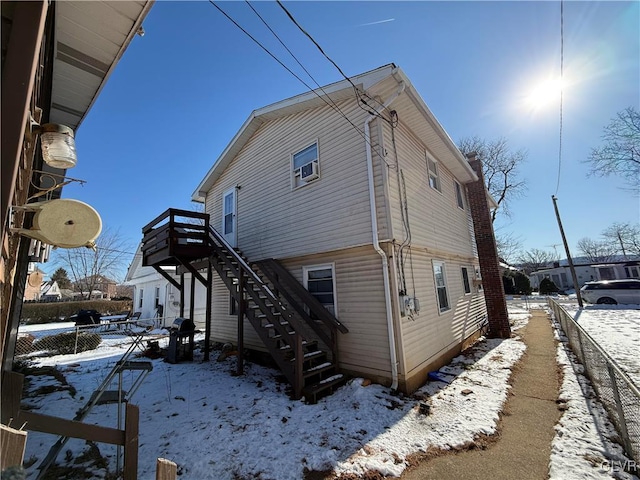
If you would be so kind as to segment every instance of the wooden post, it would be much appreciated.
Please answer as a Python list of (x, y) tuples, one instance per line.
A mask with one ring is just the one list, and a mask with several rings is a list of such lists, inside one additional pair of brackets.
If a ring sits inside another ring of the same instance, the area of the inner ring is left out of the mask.
[(295, 360), (295, 369), (294, 376), (295, 374), (294, 389), (294, 398), (297, 399), (301, 398), (302, 394), (304, 378), (303, 377), (304, 357), (304, 353), (302, 345), (302, 338), (300, 334), (296, 331), (294, 338), (295, 346), (294, 344)]
[(173, 462), (169, 460), (162, 458), (157, 458), (156, 480), (176, 480), (177, 476), (177, 465)]
[(138, 459), (139, 423), (139, 410), (137, 406), (127, 403), (125, 415), (125, 433), (124, 456), (123, 480), (137, 480)]
[(23, 385), (23, 375), (15, 372), (8, 371), (3, 373), (2, 377), (1, 400), (1, 423), (6, 425), (10, 424), (11, 419), (16, 419), (19, 411)]
[(195, 301), (196, 278), (193, 272), (191, 274), (190, 298), (189, 314), (189, 318), (192, 322), (194, 321)]
[(245, 282), (243, 269), (239, 267), (238, 270), (238, 283), (237, 288), (238, 310), (237, 314), (238, 318), (237, 323), (237, 347), (238, 351), (237, 362), (237, 375), (243, 375), (244, 349), (244, 320), (246, 305), (244, 293), (244, 286)]
[(0, 471), (3, 471), (9, 467), (22, 466), (25, 452), (27, 437), (27, 431), (17, 430), (4, 425), (0, 425), (0, 442), (1, 446), (0, 465)]
[(212, 299), (212, 292), (213, 286), (212, 284), (213, 278), (211, 260), (207, 263), (207, 282), (206, 289), (207, 287), (206, 295), (205, 334), (204, 357), (204, 361), (210, 361), (211, 327)]

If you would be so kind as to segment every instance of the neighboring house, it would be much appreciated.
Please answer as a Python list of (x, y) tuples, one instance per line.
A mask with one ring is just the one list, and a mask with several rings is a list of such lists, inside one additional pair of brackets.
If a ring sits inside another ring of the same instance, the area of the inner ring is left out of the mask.
[[(185, 274), (185, 302), (181, 315), (180, 302), (180, 291), (152, 267), (142, 266), (142, 253), (139, 245), (133, 260), (128, 269), (124, 284), (133, 286), (133, 312), (141, 312), (141, 319), (152, 318), (158, 316), (164, 318), (165, 325), (169, 325), (178, 317), (189, 317), (191, 293), (191, 274)], [(206, 288), (196, 281), (194, 295), (194, 316), (193, 320), (197, 328), (205, 329)], [(167, 268), (166, 273), (179, 282), (181, 277), (175, 273), (176, 268)]]
[(59, 287), (57, 281), (47, 281), (42, 284), (40, 291), (40, 301), (46, 302), (49, 301), (59, 301), (62, 297), (61, 289)]
[[(640, 261), (621, 261), (602, 264), (578, 264), (574, 265), (577, 278), (578, 286), (581, 287), (587, 282), (591, 281), (636, 278), (640, 278)], [(561, 290), (573, 289), (574, 287), (570, 269), (568, 265), (561, 266), (557, 264), (552, 268), (547, 268), (531, 273), (529, 277), (533, 288), (538, 289), (541, 281), (545, 278), (552, 280), (557, 287)]]
[(86, 297), (90, 288), (91, 290), (91, 299), (105, 299), (110, 300), (111, 298), (116, 296), (117, 288), (117, 283), (116, 281), (102, 275), (93, 275), (95, 276), (86, 277), (77, 281), (73, 284), (75, 292), (74, 296), (82, 296)]
[[(429, 373), (446, 363), (474, 337), (487, 317), (485, 297), (499, 307), (505, 303), (488, 206), (490, 200), (478, 171), (480, 162), (464, 157), (430, 111), (401, 69), (392, 64), (325, 87), (320, 91), (306, 93), (254, 111), (195, 190), (192, 200), (204, 203), (212, 226), (252, 262), (274, 258), (349, 329), (338, 340), (340, 370), (411, 392), (422, 384)], [(213, 277), (211, 340), (236, 342), (237, 318), (227, 285)], [(264, 349), (263, 343), (253, 328), (244, 328), (244, 347)], [(509, 331), (505, 305), (489, 315), (501, 326), (497, 336)], [(355, 85), (368, 105), (364, 107), (353, 94)], [(381, 114), (369, 115), (375, 108)]]

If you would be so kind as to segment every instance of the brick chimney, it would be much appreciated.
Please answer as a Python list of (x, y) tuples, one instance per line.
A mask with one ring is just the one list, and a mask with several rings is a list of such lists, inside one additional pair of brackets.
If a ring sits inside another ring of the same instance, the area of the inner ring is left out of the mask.
[(489, 324), (489, 331), (488, 336), (492, 338), (509, 338), (511, 334), (503, 285), (499, 267), (499, 261), (488, 203), (481, 160), (476, 158), (476, 152), (471, 152), (467, 157), (471, 166), (477, 175), (479, 180), (467, 184), (470, 208), (475, 231), (475, 235)]

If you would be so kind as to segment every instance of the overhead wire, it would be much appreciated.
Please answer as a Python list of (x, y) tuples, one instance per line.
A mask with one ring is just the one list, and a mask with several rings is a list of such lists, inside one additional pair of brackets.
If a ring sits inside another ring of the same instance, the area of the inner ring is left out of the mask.
[(560, 5), (560, 79), (560, 95), (559, 118), (559, 142), (558, 165), (557, 181), (555, 195), (557, 195), (559, 190), (561, 174), (562, 156), (563, 110), (563, 74), (564, 52), (564, 11), (563, 5), (565, 1), (561, 0)]
[[(341, 114), (345, 120), (349, 123), (371, 148), (372, 151), (386, 163), (386, 160), (373, 147), (362, 131), (342, 112), (336, 104), (332, 105), (314, 89), (310, 86), (271, 52), (245, 29), (240, 25), (229, 15), (212, 0), (208, 0), (211, 5), (212, 5), (239, 29), (270, 56), (305, 86), (309, 91), (313, 93), (327, 105), (335, 111)], [(388, 122), (389, 121), (378, 113), (372, 112), (368, 112)], [(354, 86), (355, 86), (349, 78), (346, 79)], [(321, 88), (321, 89), (326, 96), (326, 92)]]
[[(360, 96), (363, 95), (369, 99), (375, 101), (378, 105), (383, 106), (380, 102), (366, 94), (366, 92), (360, 92), (357, 87), (353, 82), (343, 71), (334, 60), (329, 57), (318, 43), (297, 21), (289, 11), (282, 3), (280, 0), (276, 0), (278, 4), (288, 17), (304, 35), (308, 37), (311, 42), (315, 45), (320, 52), (339, 72), (352, 86), (356, 94), (358, 100), (368, 107), (365, 111), (386, 121), (389, 121), (374, 110), (376, 109), (372, 107)], [(358, 104), (361, 108), (360, 103)]]

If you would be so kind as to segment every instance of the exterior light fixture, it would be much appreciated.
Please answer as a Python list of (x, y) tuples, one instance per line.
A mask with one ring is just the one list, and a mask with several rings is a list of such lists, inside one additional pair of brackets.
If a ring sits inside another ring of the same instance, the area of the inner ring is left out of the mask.
[(72, 168), (76, 165), (77, 161), (74, 133), (72, 129), (63, 125), (49, 123), (39, 127), (41, 144), (42, 155), (45, 162), (50, 166), (55, 168), (64, 169)]
[(30, 142), (37, 136), (40, 136), (42, 156), (46, 164), (54, 168), (63, 169), (68, 169), (74, 167), (77, 162), (77, 158), (74, 135), (73, 129), (64, 125), (51, 123), (41, 125), (30, 115), (28, 121), (26, 136)]

